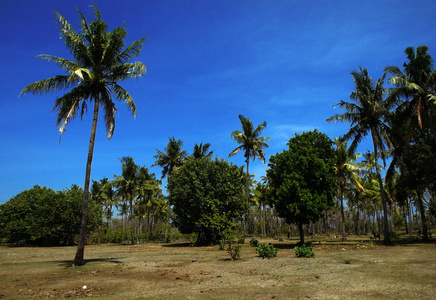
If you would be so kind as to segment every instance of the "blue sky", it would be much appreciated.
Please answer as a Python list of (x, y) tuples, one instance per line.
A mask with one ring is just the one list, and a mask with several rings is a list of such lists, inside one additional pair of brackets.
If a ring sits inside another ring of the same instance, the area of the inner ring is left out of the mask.
[[(371, 77), (380, 78), (386, 65), (401, 66), (405, 60), (404, 49), (409, 46), (428, 45), (431, 53), (436, 58), (436, 1), (267, 1), (249, 0), (195, 1), (191, 0), (129, 1), (95, 0), (109, 28), (126, 23), (128, 44), (142, 37), (148, 37), (141, 55), (136, 59), (147, 65), (148, 75), (138, 80), (127, 81), (122, 84), (131, 94), (137, 105), (137, 119), (133, 118), (122, 103), (118, 103), (115, 134), (109, 142), (106, 138), (104, 124), (99, 122), (91, 179), (111, 178), (121, 170), (119, 158), (131, 155), (139, 165), (152, 166), (156, 149), (164, 150), (170, 136), (183, 140), (185, 149), (191, 153), (195, 143), (210, 142), (217, 156), (225, 158), (238, 145), (229, 137), (232, 131), (240, 128), (239, 113), (250, 118), (256, 126), (266, 120), (268, 124), (263, 136), (269, 136), (273, 141), (265, 151), (267, 158), (286, 148), (286, 142), (297, 133), (317, 129), (333, 138), (346, 132), (349, 124), (328, 124), (325, 120), (341, 110), (331, 108), (341, 100), (347, 100), (354, 87), (350, 73), (360, 67), (367, 68)], [(2, 32), (0, 46), (1, 84), (0, 137), (2, 162), (0, 166), (0, 203), (37, 184), (59, 190), (78, 184), (83, 186), (91, 122), (91, 113), (71, 121), (61, 139), (55, 125), (56, 113), (51, 111), (55, 100), (62, 92), (40, 96), (33, 95), (17, 96), (30, 83), (62, 73), (56, 65), (41, 60), (35, 55), (48, 54), (70, 58), (56, 27), (53, 10), (57, 10), (78, 29), (77, 6), (91, 19), (90, 1), (41, 0), (35, 1), (0, 1), (0, 27)], [(266, 165), (255, 160), (250, 171), (259, 177), (265, 174)], [(244, 165), (243, 154), (228, 159), (239, 165)], [(367, 138), (358, 151), (364, 152), (372, 146)], [(150, 168), (160, 177), (161, 168)]]

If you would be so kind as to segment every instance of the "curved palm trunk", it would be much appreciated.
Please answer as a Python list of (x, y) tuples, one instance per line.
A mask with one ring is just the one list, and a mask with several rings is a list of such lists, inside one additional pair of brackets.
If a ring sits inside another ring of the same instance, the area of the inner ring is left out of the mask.
[(374, 134), (372, 134), (374, 150), (376, 174), (377, 174), (377, 179), (379, 183), (380, 190), (383, 208), (383, 227), (384, 241), (385, 245), (390, 243), (388, 221), (388, 217), (387, 200), (385, 192), (383, 186), (383, 184), (379, 168), (378, 159), (378, 151)]
[(84, 265), (84, 250), (86, 242), (86, 231), (88, 215), (88, 208), (89, 188), (90, 184), (91, 170), (93, 155), (97, 125), (98, 116), (99, 110), (99, 103), (98, 99), (94, 99), (95, 102), (93, 119), (89, 145), (88, 152), (84, 189), (82, 211), (82, 218), (81, 222), (80, 235), (77, 249), (76, 254), (74, 260), (74, 265)]

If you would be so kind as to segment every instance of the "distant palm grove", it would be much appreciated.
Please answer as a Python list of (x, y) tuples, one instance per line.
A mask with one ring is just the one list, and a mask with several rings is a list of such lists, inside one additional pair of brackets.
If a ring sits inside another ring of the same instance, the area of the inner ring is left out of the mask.
[[(126, 30), (122, 26), (109, 31), (98, 10), (94, 5), (95, 19), (89, 23), (80, 12), (81, 28), (77, 33), (63, 16), (57, 13), (61, 35), (74, 60), (70, 60), (43, 54), (41, 59), (56, 63), (66, 74), (35, 82), (24, 88), (21, 95), (49, 93), (66, 89), (66, 94), (55, 100), (54, 108), (58, 113), (57, 121), (62, 135), (69, 120), (86, 111), (88, 104), (94, 103), (93, 116), (84, 187), (75, 186), (58, 192), (38, 186), (20, 193), (0, 206), (0, 237), (3, 242), (49, 245), (79, 245), (74, 264), (82, 265), (85, 243), (143, 243), (149, 241), (168, 242), (183, 238), (197, 245), (216, 244), (230, 236), (284, 237), (299, 236), (301, 244), (308, 235), (338, 236), (345, 241), (349, 234), (364, 235), (381, 238), (388, 245), (401, 232), (428, 241), (436, 224), (436, 77), (434, 62), (426, 46), (405, 48), (405, 63), (400, 67), (387, 65), (381, 78), (375, 80), (364, 67), (350, 73), (355, 86), (348, 100), (341, 100), (335, 105), (344, 111), (329, 118), (327, 122), (344, 122), (350, 125), (349, 130), (333, 140), (316, 129), (289, 137), (286, 149), (267, 158), (265, 152), (272, 140), (263, 134), (267, 129), (267, 121), (255, 126), (247, 116), (239, 115), (241, 127), (229, 133), (229, 156), (244, 155), (246, 165), (240, 166), (214, 155), (216, 149), (207, 141), (198, 141), (191, 151), (186, 150), (182, 140), (171, 136), (165, 149), (156, 149), (155, 162), (150, 167), (137, 165), (133, 157), (121, 157), (117, 175), (91, 181), (91, 165), (99, 110), (103, 110), (108, 139), (112, 137), (115, 127), (115, 100), (123, 101), (136, 117), (136, 106), (129, 93), (117, 83), (126, 79), (140, 77), (146, 73), (145, 64), (130, 61), (140, 54), (145, 38), (125, 47)], [(256, 160), (268, 165), (266, 175), (260, 178), (250, 173), (250, 164)], [(372, 142), (372, 148), (363, 153), (356, 153), (357, 148), (365, 138)], [(158, 175), (150, 169), (156, 167), (162, 170)]]

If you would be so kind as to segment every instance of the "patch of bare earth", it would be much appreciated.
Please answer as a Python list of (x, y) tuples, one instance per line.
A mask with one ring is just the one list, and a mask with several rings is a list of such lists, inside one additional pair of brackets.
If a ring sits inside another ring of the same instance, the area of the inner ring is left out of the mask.
[(226, 251), (219, 251), (217, 247), (188, 247), (184, 244), (146, 244), (133, 246), (107, 245), (87, 246), (85, 251), (86, 265), (72, 268), (71, 261), (75, 252), (75, 247), (51, 248), (26, 248), (0, 247), (0, 299), (53, 298), (71, 298), (98, 297), (108, 299), (314, 299), (432, 299), (436, 293), (436, 267), (435, 244), (420, 244), (390, 247), (376, 246), (372, 244), (348, 245), (314, 245), (316, 258), (297, 258), (292, 251), (290, 242), (270, 241), (279, 248), (278, 257), (270, 259), (263, 259), (257, 256), (254, 249), (247, 244), (243, 244), (241, 260), (231, 261)]

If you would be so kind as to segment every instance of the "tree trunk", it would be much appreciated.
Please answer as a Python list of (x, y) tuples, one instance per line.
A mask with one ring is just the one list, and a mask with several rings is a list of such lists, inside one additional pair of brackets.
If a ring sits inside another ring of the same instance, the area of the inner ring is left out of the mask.
[(298, 226), (300, 238), (300, 240), (299, 244), (304, 244), (304, 233), (303, 224), (300, 220), (300, 222), (298, 222)]
[(383, 208), (383, 224), (384, 240), (384, 244), (389, 244), (390, 242), (389, 232), (388, 221), (388, 217), (387, 200), (385, 192), (383, 186), (382, 178), (381, 178), (378, 161), (378, 150), (376, 144), (376, 138), (374, 133), (372, 131), (372, 135), (374, 150), (374, 154), (375, 158), (374, 159), (377, 177), (379, 184), (382, 202)]
[(245, 220), (245, 226), (248, 234), (250, 234), (249, 229), (250, 231), (250, 226), (249, 224), (251, 219), (249, 205), (249, 197), (250, 199), (249, 190), (249, 157), (247, 157), (246, 162), (246, 184), (245, 188), (246, 196), (246, 210), (247, 214)]
[(167, 220), (165, 230), (165, 243), (169, 242), (168, 239), (169, 229), (170, 223), (169, 225), (170, 221), (170, 202), (168, 197), (167, 217)]
[(344, 185), (340, 184), (340, 197), (341, 211), (342, 229), (342, 241), (346, 241), (345, 224), (344, 203), (343, 205), (343, 186)]
[(418, 191), (417, 194), (417, 200), (418, 208), (420, 211), (421, 221), (421, 225), (423, 237), (423, 241), (428, 241), (428, 233), (427, 226), (426, 222), (425, 209), (421, 194)]
[(98, 99), (94, 99), (94, 110), (92, 126), (88, 151), (84, 189), (82, 209), (82, 215), (80, 231), (80, 235), (77, 249), (76, 254), (74, 260), (74, 265), (79, 266), (84, 264), (84, 251), (86, 240), (86, 231), (88, 215), (88, 206), (89, 190), (91, 174), (91, 170), (93, 155), (97, 125), (98, 116), (99, 110), (99, 103)]

